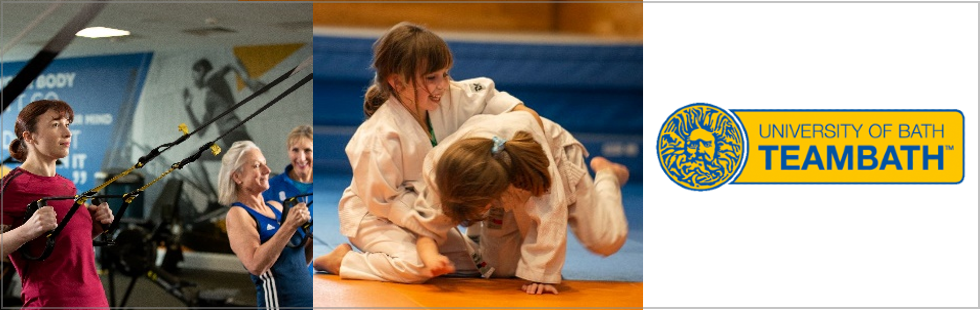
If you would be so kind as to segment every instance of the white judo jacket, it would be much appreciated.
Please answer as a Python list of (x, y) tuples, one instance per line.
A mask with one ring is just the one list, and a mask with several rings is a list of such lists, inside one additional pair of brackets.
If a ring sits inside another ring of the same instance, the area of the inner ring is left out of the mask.
[[(391, 98), (367, 120), (359, 126), (345, 149), (353, 170), (351, 185), (344, 192), (338, 206), (341, 233), (350, 238), (355, 238), (362, 219), (368, 212), (414, 232), (436, 238), (421, 222), (436, 219), (434, 214), (417, 212), (413, 207), (419, 192), (424, 185), (422, 178), (422, 166), (424, 158), (432, 148), (427, 134), (418, 124), (407, 109), (396, 98)], [(472, 116), (480, 114), (499, 114), (509, 111), (522, 102), (510, 94), (496, 90), (493, 81), (486, 77), (459, 81), (452, 81), (447, 94), (443, 96), (439, 108), (429, 113), (432, 128), (438, 143), (457, 129)]]
[[(520, 255), (516, 268), (516, 276), (529, 281), (544, 283), (560, 283), (562, 269), (565, 261), (568, 214), (568, 205), (574, 202), (573, 186), (588, 172), (583, 168), (565, 162), (564, 146), (581, 147), (584, 154), (584, 147), (561, 127), (552, 121), (542, 118), (546, 133), (531, 114), (523, 112), (512, 112), (499, 115), (480, 115), (472, 117), (455, 133), (445, 138), (426, 158), (423, 170), (426, 186), (415, 206), (419, 214), (436, 215), (433, 219), (422, 222), (438, 242), (445, 240), (446, 232), (453, 228), (451, 221), (441, 211), (441, 205), (435, 180), (435, 165), (445, 150), (456, 141), (472, 137), (491, 138), (495, 136), (509, 140), (519, 131), (530, 132), (549, 157), (549, 172), (553, 180), (549, 192), (541, 196), (530, 198), (526, 204), (517, 206), (505, 206), (505, 210), (513, 212), (516, 225), (523, 240), (519, 240), (520, 244), (498, 244), (494, 248), (513, 249), (514, 254)], [(481, 245), (498, 240), (487, 240), (481, 237)]]

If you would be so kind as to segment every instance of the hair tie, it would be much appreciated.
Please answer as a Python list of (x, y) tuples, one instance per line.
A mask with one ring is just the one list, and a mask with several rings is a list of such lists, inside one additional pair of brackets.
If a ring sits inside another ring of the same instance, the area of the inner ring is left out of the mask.
[(504, 150), (504, 144), (506, 140), (493, 135), (492, 139), (493, 145), (491, 149), (491, 154), (493, 155), (497, 155), (502, 151)]

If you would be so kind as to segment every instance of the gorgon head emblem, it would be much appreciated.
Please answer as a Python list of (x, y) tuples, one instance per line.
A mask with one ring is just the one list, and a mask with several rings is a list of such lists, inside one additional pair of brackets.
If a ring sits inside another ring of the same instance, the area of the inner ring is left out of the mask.
[(662, 127), (658, 140), (658, 151), (662, 168), (675, 183), (692, 190), (707, 190), (715, 188), (727, 182), (737, 170), (743, 156), (743, 136), (732, 116), (719, 108), (706, 104), (693, 104), (680, 109), (671, 115)]

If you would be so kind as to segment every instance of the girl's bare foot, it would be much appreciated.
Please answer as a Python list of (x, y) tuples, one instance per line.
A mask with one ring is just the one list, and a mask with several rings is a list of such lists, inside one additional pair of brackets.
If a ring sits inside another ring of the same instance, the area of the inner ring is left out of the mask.
[(338, 246), (328, 254), (319, 257), (314, 260), (313, 265), (314, 269), (322, 271), (326, 271), (332, 274), (339, 275), (342, 260), (347, 253), (352, 251), (352, 247), (348, 243), (343, 243)]
[(590, 165), (593, 170), (598, 173), (598, 171), (608, 169), (616, 176), (619, 181), (620, 186), (623, 186), (627, 181), (629, 177), (629, 171), (624, 165), (612, 162), (605, 158), (600, 156), (596, 156), (591, 160)]

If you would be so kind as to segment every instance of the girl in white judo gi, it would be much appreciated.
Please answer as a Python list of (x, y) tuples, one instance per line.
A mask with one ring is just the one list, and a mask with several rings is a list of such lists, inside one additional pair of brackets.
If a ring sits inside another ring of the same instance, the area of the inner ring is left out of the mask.
[[(428, 227), (437, 230), (451, 230), (458, 223), (482, 223), (478, 252), (498, 277), (518, 277), (529, 281), (521, 288), (529, 294), (559, 293), (555, 286), (561, 282), (561, 272), (565, 259), (566, 227), (571, 226), (573, 232), (587, 249), (596, 254), (607, 256), (617, 252), (625, 242), (628, 229), (622, 203), (620, 187), (627, 181), (629, 172), (624, 166), (596, 156), (590, 163), (597, 176), (592, 179), (585, 167), (585, 148), (558, 124), (544, 118), (544, 132), (531, 114), (515, 112), (499, 115), (475, 115), (455, 133), (447, 138), (426, 157), (424, 168), (426, 187), (415, 207), (420, 213), (441, 213), (452, 221), (433, 220)], [(445, 258), (422, 245), (432, 241), (424, 237), (419, 240), (420, 255), (431, 269), (446, 270)]]
[[(479, 114), (497, 114), (515, 110), (536, 114), (515, 97), (496, 90), (492, 79), (480, 78), (452, 82), (448, 73), (453, 61), (448, 45), (434, 33), (413, 24), (401, 23), (392, 28), (374, 44), (375, 79), (365, 95), (364, 112), (368, 118), (356, 131), (345, 149), (354, 172), (351, 184), (345, 191), (339, 203), (340, 231), (363, 253), (354, 252), (349, 245), (343, 244), (314, 261), (313, 268), (338, 274), (343, 278), (415, 283), (423, 282), (433, 276), (424, 268), (416, 249), (416, 234), (431, 232), (423, 223), (434, 218), (435, 214), (419, 213), (413, 207), (418, 194), (423, 189), (422, 166), (424, 157), (440, 140), (453, 132), (472, 116)], [(446, 254), (460, 261), (469, 260), (462, 237), (454, 237), (445, 242)], [(444, 235), (439, 240), (448, 240)]]

